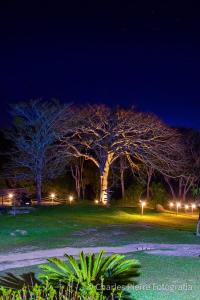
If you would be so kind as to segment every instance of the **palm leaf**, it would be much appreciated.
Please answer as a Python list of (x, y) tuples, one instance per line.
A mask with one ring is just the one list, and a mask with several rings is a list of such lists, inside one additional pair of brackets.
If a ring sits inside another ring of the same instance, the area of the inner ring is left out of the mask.
[(24, 286), (28, 287), (32, 287), (36, 284), (41, 284), (41, 282), (36, 278), (34, 273), (30, 272), (31, 273), (23, 273), (22, 275), (18, 276), (16, 276), (11, 273), (6, 273), (6, 276), (1, 276), (0, 279), (0, 286), (7, 288), (18, 289), (20, 289), (24, 287)]

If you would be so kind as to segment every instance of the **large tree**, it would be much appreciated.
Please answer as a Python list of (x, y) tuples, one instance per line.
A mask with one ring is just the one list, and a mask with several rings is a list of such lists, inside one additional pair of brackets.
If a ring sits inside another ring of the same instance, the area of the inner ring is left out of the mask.
[(108, 179), (110, 167), (120, 156), (126, 156), (132, 168), (137, 167), (137, 162), (143, 163), (147, 166), (159, 171), (163, 174), (172, 174), (174, 169), (179, 170), (182, 157), (182, 151), (181, 144), (179, 140), (179, 135), (175, 130), (168, 127), (154, 115), (138, 112), (132, 109), (131, 110), (119, 109), (114, 110), (103, 105), (97, 105), (89, 106), (82, 108), (74, 109), (74, 118), (76, 118), (76, 124), (71, 135), (64, 122), (59, 127), (63, 134), (61, 140), (64, 151), (76, 157), (83, 157), (87, 160), (91, 160), (99, 170), (100, 174), (100, 201), (107, 202), (108, 183)]
[(13, 145), (10, 150), (10, 162), (7, 167), (7, 176), (11, 177), (15, 176), (16, 179), (21, 181), (24, 180), (34, 182), (36, 189), (36, 197), (39, 204), (41, 200), (42, 186), (43, 181), (47, 179), (52, 178), (60, 174), (63, 169), (64, 165), (62, 158), (58, 154), (57, 148), (58, 148), (59, 133), (57, 129), (57, 124), (62, 118), (64, 114), (66, 116), (69, 122), (70, 117), (70, 113), (67, 106), (60, 105), (57, 101), (50, 101), (35, 100), (27, 102), (19, 103), (12, 107), (12, 113), (14, 120), (14, 126), (7, 136), (7, 138), (11, 140)]

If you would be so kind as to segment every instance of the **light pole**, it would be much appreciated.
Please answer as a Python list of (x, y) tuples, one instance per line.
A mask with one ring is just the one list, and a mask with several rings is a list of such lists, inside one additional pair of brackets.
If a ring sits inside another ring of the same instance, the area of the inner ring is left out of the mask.
[(192, 215), (195, 208), (196, 208), (196, 204), (192, 204), (191, 206), (192, 210)]
[(10, 200), (11, 205), (13, 205), (14, 203), (14, 214), (15, 216), (15, 200), (13, 204), (14, 193), (13, 195), (13, 193), (9, 193), (8, 196), (8, 197)]
[(69, 198), (70, 205), (72, 203), (74, 199), (72, 195), (70, 195)]
[(50, 195), (52, 202), (52, 206), (54, 201), (54, 200), (56, 196), (55, 193), (51, 193)]
[(16, 205), (15, 200), (13, 203), (14, 194), (13, 193), (9, 193), (8, 196), (9, 200), (10, 198), (11, 204), (12, 206), (13, 204), (12, 210), (13, 208), (13, 215), (16, 216)]
[(8, 196), (8, 197), (10, 200), (11, 202), (14, 196), (14, 194), (13, 193), (9, 193)]
[(141, 201), (141, 212), (142, 216), (144, 212), (144, 207), (146, 206), (146, 202), (145, 201)]
[(189, 208), (189, 205), (186, 204), (185, 207), (185, 214)]
[(179, 208), (181, 207), (181, 203), (179, 202), (177, 202), (176, 205), (176, 214), (178, 215)]

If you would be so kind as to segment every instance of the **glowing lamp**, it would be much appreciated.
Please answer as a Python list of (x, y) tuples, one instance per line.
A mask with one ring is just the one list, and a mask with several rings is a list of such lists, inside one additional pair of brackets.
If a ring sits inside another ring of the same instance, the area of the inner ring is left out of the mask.
[(193, 214), (193, 210), (196, 209), (196, 204), (192, 204), (191, 206), (192, 210), (192, 212)]
[(9, 193), (8, 196), (9, 199), (11, 199), (15, 196), (14, 195), (13, 193)]
[(50, 196), (52, 199), (55, 199), (55, 195), (56, 197), (55, 193), (51, 193)]
[(146, 206), (146, 202), (145, 201), (141, 201), (141, 213), (143, 216), (144, 208)]
[(71, 203), (74, 199), (72, 195), (70, 195), (69, 198), (69, 202)]
[(178, 215), (178, 211), (180, 207), (181, 209), (181, 204), (182, 203), (178, 202), (176, 204), (176, 212)]

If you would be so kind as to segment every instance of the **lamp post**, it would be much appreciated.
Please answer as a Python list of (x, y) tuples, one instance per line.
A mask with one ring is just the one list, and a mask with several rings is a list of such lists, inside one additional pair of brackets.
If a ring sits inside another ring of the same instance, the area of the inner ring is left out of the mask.
[(179, 208), (181, 207), (181, 203), (179, 202), (177, 202), (176, 205), (176, 214), (178, 215)]
[(50, 196), (52, 201), (52, 205), (56, 196), (55, 193), (51, 193)]
[(189, 208), (189, 205), (186, 204), (185, 207), (185, 214)]
[(144, 212), (144, 207), (146, 206), (146, 202), (145, 201), (141, 201), (141, 212), (142, 216)]
[(192, 204), (191, 206), (192, 212), (192, 215), (195, 208), (196, 208), (196, 204)]
[(74, 199), (72, 195), (70, 195), (69, 198), (70, 205), (72, 203)]
[(8, 196), (9, 200), (10, 198), (11, 204), (12, 205), (13, 205), (12, 209), (13, 211), (13, 215), (16, 216), (16, 205), (15, 200), (13, 203), (14, 194), (13, 193), (9, 193)]
[(14, 197), (13, 193), (9, 193), (8, 196), (9, 199), (12, 199)]
[(12, 201), (14, 197), (14, 194), (13, 193), (9, 193), (8, 196), (9, 200), (10, 199), (12, 205)]

